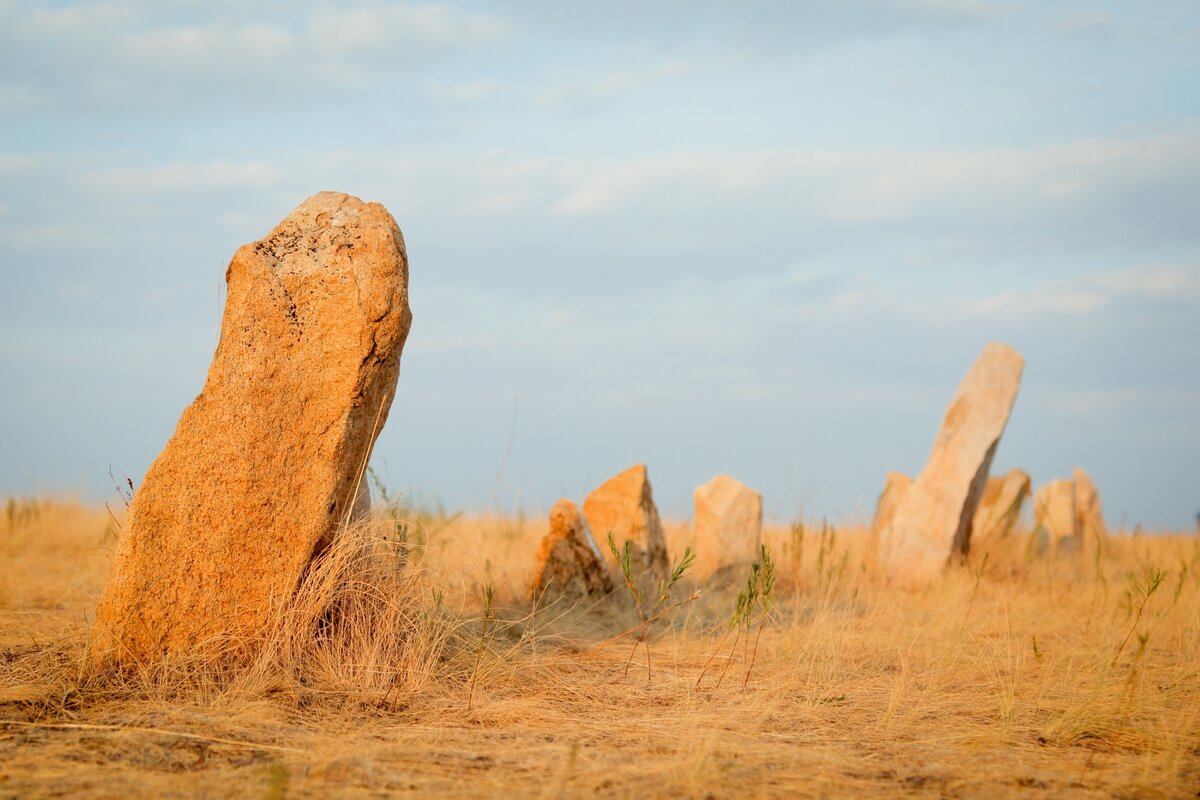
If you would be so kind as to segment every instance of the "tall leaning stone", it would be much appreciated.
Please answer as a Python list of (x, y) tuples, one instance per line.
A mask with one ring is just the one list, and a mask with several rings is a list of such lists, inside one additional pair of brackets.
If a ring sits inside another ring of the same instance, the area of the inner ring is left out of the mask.
[(763, 510), (762, 495), (728, 475), (719, 475), (694, 491), (695, 575), (698, 579), (709, 578), (720, 570), (754, 562), (760, 555)]
[(993, 343), (986, 346), (961, 383), (947, 411), (929, 459), (897, 509), (890, 529), (880, 542), (880, 563), (892, 578), (903, 583), (924, 583), (936, 577), (952, 556), (965, 555), (969, 549), (973, 517), (984, 490), (990, 465), (1016, 398), (1024, 361), (1016, 351), (1006, 345)]
[(608, 549), (607, 538), (611, 532), (619, 548), (624, 548), (626, 542), (631, 542), (633, 569), (638, 576), (654, 580), (666, 578), (669, 568), (665, 537), (645, 465), (636, 465), (613, 477), (598, 487), (585, 499), (582, 512), (615, 574), (620, 575)]
[(227, 295), (219, 342), (202, 391), (183, 413), (172, 438), (152, 466), (136, 494), (115, 555), (111, 576), (97, 608), (89, 653), (94, 666), (143, 664), (180, 655), (204, 659), (248, 655), (268, 632), (279, 607), (290, 599), (310, 562), (334, 537), (340, 525), (369, 499), (359, 491), (362, 472), (395, 393), (402, 350), (411, 321), (407, 295), (407, 258), (402, 234), (384, 206), (325, 191), (306, 200), (263, 239), (239, 248), (226, 271)]

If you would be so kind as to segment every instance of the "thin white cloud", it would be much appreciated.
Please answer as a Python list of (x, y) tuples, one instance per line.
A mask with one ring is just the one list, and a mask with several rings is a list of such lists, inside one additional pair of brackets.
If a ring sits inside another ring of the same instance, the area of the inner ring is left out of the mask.
[(603, 213), (629, 204), (649, 205), (659, 209), (685, 207), (732, 193), (786, 190), (789, 198), (802, 200), (801, 210), (832, 221), (863, 222), (897, 221), (931, 213), (972, 211), (995, 216), (1027, 215), (1051, 207), (1088, 205), (1116, 191), (1137, 189), (1154, 183), (1200, 182), (1200, 128), (1193, 126), (1154, 135), (1082, 140), (1033, 147), (971, 150), (793, 150), (770, 152), (687, 152), (644, 157), (621, 163), (596, 164), (582, 170), (577, 184), (555, 205), (558, 212), (570, 215)]
[(0, 177), (5, 178), (34, 172), (44, 160), (33, 156), (0, 153)]
[(1200, 314), (1200, 264), (1188, 267), (1170, 266), (1145, 266), (1131, 269), (1092, 272), (1063, 281), (1052, 281), (1026, 290), (1007, 290), (971, 304), (971, 312), (1002, 317), (1040, 315), (1069, 316), (1094, 316), (1108, 311), (1120, 303), (1142, 301), (1167, 302), (1194, 307)]
[(279, 166), (258, 162), (239, 162), (218, 161), (198, 163), (179, 162), (150, 166), (119, 165), (101, 167), (84, 171), (75, 178), (74, 183), (80, 189), (101, 194), (117, 193), (143, 196), (168, 193), (175, 195), (199, 191), (253, 189), (266, 189), (278, 185), (285, 176)]
[(987, 19), (1006, 15), (1012, 11), (1012, 5), (1005, 3), (988, 2), (984, 0), (905, 0), (903, 5), (916, 12), (924, 14), (972, 19)]
[(499, 38), (509, 33), (510, 25), (501, 18), (491, 14), (467, 13), (442, 3), (408, 4), (365, 2), (348, 9), (318, 9), (307, 19), (307, 41), (319, 49), (342, 53), (394, 47), (408, 40), (417, 40), (434, 45), (457, 46)]
[(503, 88), (500, 82), (490, 79), (455, 83), (431, 82), (426, 85), (426, 92), (434, 101), (457, 104), (467, 104), (476, 103), (499, 94)]
[(700, 65), (694, 61), (683, 59), (674, 59), (637, 70), (627, 70), (612, 72), (597, 78), (558, 84), (538, 92), (534, 100), (543, 107), (570, 107), (591, 106), (638, 91), (646, 89), (660, 83), (690, 76), (700, 70)]
[(444, 53), (461, 51), (507, 35), (510, 25), (496, 14), (466, 11), (444, 3), (390, 3), (362, 0), (334, 9), (313, 4), (210, 4), (185, 14), (173, 5), (117, 1), (85, 2), (53, 8), (19, 5), (0, 6), (0, 61), (31, 75), (31, 83), (9, 99), (0, 91), (0, 110), (31, 99), (66, 110), (110, 110), (123, 107), (189, 108), (212, 103), (252, 102), (256, 106), (284, 100), (295, 92), (318, 97), (324, 90), (367, 89), (401, 63), (407, 73), (418, 73)]
[(1071, 33), (1084, 34), (1110, 34), (1116, 32), (1116, 23), (1111, 13), (1096, 11), (1065, 13), (1057, 19), (1057, 26), (1060, 30)]
[(1148, 387), (1094, 388), (1043, 388), (1032, 393), (1031, 402), (1037, 403), (1052, 413), (1066, 417), (1089, 416), (1111, 417), (1125, 416), (1135, 412), (1175, 413), (1200, 410), (1200, 390), (1163, 387)]
[(45, 105), (47, 99), (44, 93), (33, 87), (24, 85), (0, 85), (0, 115), (11, 114), (33, 110)]

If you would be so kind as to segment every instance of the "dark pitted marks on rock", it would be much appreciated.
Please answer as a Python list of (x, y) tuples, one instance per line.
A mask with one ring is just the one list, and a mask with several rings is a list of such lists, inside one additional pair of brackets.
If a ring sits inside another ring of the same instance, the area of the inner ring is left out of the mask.
[(364, 502), (358, 479), (395, 394), (401, 354), (411, 321), (407, 297), (407, 262), (401, 233), (384, 207), (343, 194), (324, 192), (307, 199), (262, 240), (239, 248), (226, 271), (228, 291), (220, 341), (201, 394), (183, 413), (173, 437), (152, 466), (135, 497), (118, 548), (110, 581), (98, 606), (91, 644), (92, 665), (132, 666), (176, 655), (218, 658), (235, 649), (245, 656), (268, 632), (276, 608), (290, 598), (313, 555)]

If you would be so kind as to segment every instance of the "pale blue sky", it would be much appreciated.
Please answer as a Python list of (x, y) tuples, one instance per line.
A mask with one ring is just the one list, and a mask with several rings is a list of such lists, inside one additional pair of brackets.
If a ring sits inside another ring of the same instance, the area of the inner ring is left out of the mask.
[(763, 490), (768, 514), (867, 518), (887, 469), (919, 470), (956, 383), (987, 340), (1008, 341), (1027, 357), (1025, 381), (994, 469), (1024, 466), (1039, 484), (1083, 465), (1097, 480), (1111, 524), (1191, 528), (1200, 490), (1200, 4), (1185, 2), (858, 0), (854, 2), (462, 3), (146, 2), (0, 3), (0, 404), (0, 492), (77, 491), (98, 499), (110, 491), (107, 469), (139, 479), (202, 384), (219, 326), (223, 269), (238, 245), (260, 237), (309, 193), (333, 188), (386, 204), (409, 242), (414, 320), (392, 416), (378, 443), (376, 463), (389, 481), (470, 509), (488, 505), (517, 403), (516, 439), (497, 495), (501, 506), (542, 512), (562, 493), (575, 498), (615, 471), (644, 460), (665, 513), (689, 515), (691, 488), (726, 471)]

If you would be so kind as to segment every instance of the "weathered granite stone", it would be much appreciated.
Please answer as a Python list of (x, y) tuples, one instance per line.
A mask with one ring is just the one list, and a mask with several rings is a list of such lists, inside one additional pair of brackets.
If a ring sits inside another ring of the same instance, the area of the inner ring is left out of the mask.
[(908, 476), (900, 472), (890, 471), (887, 475), (884, 489), (878, 500), (874, 521), (872, 527), (872, 533), (878, 542), (890, 528), (897, 509), (911, 487), (912, 479)]
[(586, 522), (576, 505), (564, 497), (556, 503), (550, 514), (550, 529), (540, 546), (530, 593), (531, 600), (539, 601), (587, 596), (603, 596), (613, 591), (613, 584), (607, 566)]
[(1081, 468), (1076, 468), (1073, 473), (1075, 489), (1075, 510), (1078, 528), (1085, 541), (1104, 540), (1108, 537), (1108, 530), (1104, 520), (1099, 494), (1089, 474)]
[(90, 647), (91, 664), (129, 666), (185, 654), (190, 658), (246, 657), (269, 631), (280, 606), (288, 602), (308, 566), (351, 515), (361, 475), (395, 394), (401, 354), (411, 321), (407, 296), (407, 261), (402, 234), (384, 207), (342, 194), (323, 192), (304, 201), (264, 239), (239, 248), (226, 271), (228, 291), (220, 338), (203, 390), (183, 413), (174, 434), (138, 489), (114, 559), (111, 577), (98, 606)]
[(1072, 479), (1061, 479), (1053, 481), (1039, 488), (1034, 500), (1035, 532), (1043, 549), (1051, 548), (1058, 551), (1066, 552), (1096, 545), (1107, 538), (1108, 532), (1103, 517), (1099, 495), (1088, 473), (1080, 468), (1075, 468)]
[(751, 563), (759, 557), (762, 534), (762, 495), (728, 475), (719, 475), (694, 491), (695, 512), (694, 525), (696, 558), (693, 569), (695, 577), (700, 580), (710, 577), (721, 569)]
[(1069, 479), (1053, 480), (1040, 487), (1034, 495), (1034, 511), (1035, 533), (1044, 545), (1056, 549), (1065, 542), (1067, 547), (1077, 546), (1082, 535), (1076, 510), (1075, 482)]
[(1001, 540), (1011, 534), (1020, 518), (1022, 510), (1031, 490), (1030, 475), (1019, 469), (1013, 469), (1006, 476), (989, 478), (973, 521), (971, 538), (973, 547), (989, 542)]
[(917, 584), (930, 581), (939, 574), (950, 558), (968, 553), (973, 518), (987, 480), (989, 467), (1014, 404), (1023, 368), (1023, 358), (1009, 346), (989, 344), (965, 376), (948, 409), (927, 464), (919, 474), (896, 511), (890, 528), (880, 541), (880, 563), (891, 578), (901, 583)]
[(666, 542), (645, 465), (636, 465), (613, 477), (597, 488), (584, 500), (583, 513), (614, 574), (620, 574), (607, 545), (607, 538), (610, 533), (614, 536), (617, 546), (622, 549), (627, 541), (632, 543), (633, 563), (634, 571), (639, 580), (644, 577), (656, 580), (666, 578), (669, 569)]

